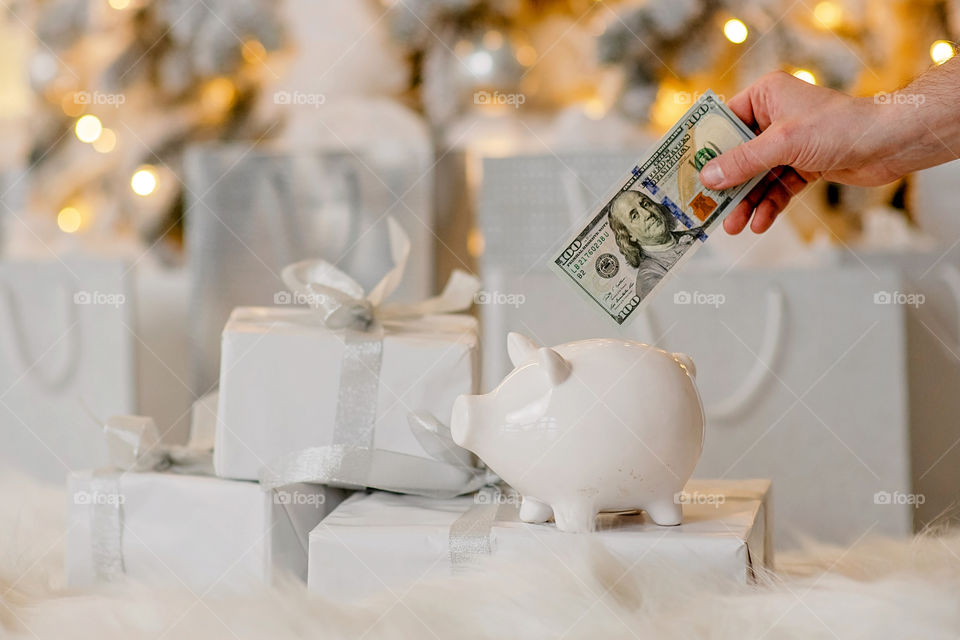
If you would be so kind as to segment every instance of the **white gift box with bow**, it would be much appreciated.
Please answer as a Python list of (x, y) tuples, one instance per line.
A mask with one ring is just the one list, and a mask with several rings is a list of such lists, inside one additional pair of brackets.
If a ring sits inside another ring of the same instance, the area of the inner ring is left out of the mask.
[(665, 567), (691, 574), (720, 576), (736, 583), (750, 582), (761, 567), (773, 567), (769, 502), (769, 480), (691, 480), (677, 499), (683, 501), (683, 525), (664, 527), (653, 524), (645, 514), (600, 514), (596, 533), (574, 534), (559, 532), (554, 524), (528, 524), (519, 521), (516, 495), (485, 493), (442, 500), (378, 492), (353, 494), (310, 533), (308, 589), (335, 600), (357, 600), (390, 590), (398, 596), (418, 582), (441, 578), (455, 572), (478, 569), (483, 558), (521, 562), (545, 554), (549, 557), (569, 558), (589, 552), (592, 544), (600, 546), (622, 562), (625, 572), (648, 572), (651, 566)]
[(479, 374), (477, 322), (469, 316), (451, 314), (469, 308), (480, 283), (462, 271), (454, 274), (441, 295), (416, 304), (394, 305), (383, 302), (400, 282), (410, 247), (403, 230), (390, 220), (391, 246), (395, 266), (367, 296), (356, 282), (330, 264), (319, 260), (297, 263), (284, 270), (283, 277), (297, 299), (308, 302), (311, 308), (279, 307), (237, 308), (223, 331), (220, 388), (214, 462), (218, 476), (239, 479), (259, 479), (272, 487), (299, 480), (352, 487), (368, 486), (406, 492), (455, 494), (475, 489), (481, 475), (473, 465), (473, 457), (435, 429), (430, 434), (410, 424), (411, 415), (433, 416), (427, 423), (436, 426), (448, 422), (456, 396), (478, 390)]
[(210, 452), (159, 444), (153, 420), (132, 415), (110, 418), (105, 429), (113, 468), (73, 473), (68, 477), (68, 525), (66, 539), (66, 577), (70, 587), (125, 579), (150, 584), (185, 586), (199, 592), (214, 588), (234, 589), (296, 577), (305, 581), (307, 561), (307, 534), (346, 496), (344, 491), (318, 485), (293, 485), (266, 491), (258, 483), (231, 481), (196, 473), (210, 473)]

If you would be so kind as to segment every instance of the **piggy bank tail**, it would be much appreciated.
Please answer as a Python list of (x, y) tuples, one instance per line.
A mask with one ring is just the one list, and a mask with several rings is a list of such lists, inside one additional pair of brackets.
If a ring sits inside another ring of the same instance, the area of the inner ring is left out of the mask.
[(696, 367), (691, 357), (684, 353), (672, 353), (673, 358), (686, 369), (689, 374), (694, 378), (696, 377)]

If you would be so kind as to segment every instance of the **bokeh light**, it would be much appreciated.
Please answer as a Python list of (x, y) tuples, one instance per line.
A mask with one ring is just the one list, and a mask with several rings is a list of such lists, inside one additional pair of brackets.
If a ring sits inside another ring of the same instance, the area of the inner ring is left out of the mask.
[(91, 143), (98, 139), (103, 129), (101, 122), (95, 115), (87, 114), (78, 119), (75, 126), (75, 132), (78, 139), (83, 142), (87, 143)]
[(939, 65), (954, 57), (956, 52), (954, 46), (951, 42), (944, 40), (937, 40), (930, 46), (930, 56), (933, 62)]
[(747, 38), (749, 33), (746, 25), (738, 19), (734, 18), (726, 21), (723, 28), (724, 36), (730, 41), (736, 44), (743, 43)]
[(144, 165), (137, 170), (133, 175), (130, 182), (132, 190), (138, 195), (143, 196), (148, 196), (155, 191), (158, 183), (158, 177), (155, 168), (148, 165)]

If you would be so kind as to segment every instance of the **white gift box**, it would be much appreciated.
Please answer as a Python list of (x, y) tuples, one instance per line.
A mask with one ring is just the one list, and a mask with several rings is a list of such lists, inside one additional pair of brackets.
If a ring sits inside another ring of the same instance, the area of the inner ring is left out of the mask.
[[(563, 558), (583, 551), (584, 541), (597, 541), (633, 572), (641, 572), (658, 563), (693, 574), (716, 574), (741, 583), (751, 580), (754, 570), (762, 566), (772, 567), (772, 546), (770, 538), (769, 480), (747, 480), (691, 481), (678, 499), (683, 499), (683, 525), (665, 528), (652, 523), (645, 514), (600, 514), (595, 534), (571, 534), (558, 531), (554, 524), (529, 524), (518, 521), (516, 500), (496, 506), (496, 518), (488, 534), (490, 554), (497, 558), (521, 560), (545, 548)], [(478, 567), (477, 563), (456, 564), (455, 542), (451, 540), (451, 526), (473, 507), (493, 507), (472, 495), (442, 500), (377, 492), (355, 494), (341, 504), (310, 534), (308, 588), (330, 599), (349, 600), (367, 597), (388, 589), (400, 594), (418, 581), (450, 575), (453, 571)]]
[[(350, 381), (341, 381), (341, 369), (346, 351), (344, 330), (330, 330), (314, 321), (315, 311), (295, 308), (237, 308), (224, 329), (214, 465), (218, 476), (239, 479), (256, 479), (262, 468), (287, 455), (310, 448), (338, 444), (333, 442), (339, 400), (350, 401)], [(417, 459), (432, 459), (412, 432), (407, 417), (414, 413), (428, 413), (447, 424), (457, 395), (477, 392), (479, 374), (477, 323), (472, 317), (452, 314), (385, 323), (382, 341), (382, 358), (375, 398), (376, 410), (372, 449), (403, 454), (414, 463), (405, 470), (413, 483), (425, 487), (446, 487), (457, 478), (432, 477), (415, 463)], [(469, 465), (473, 458), (465, 449), (457, 452), (462, 463)]]
[[(66, 543), (66, 575), (69, 586), (88, 585), (104, 578), (95, 550), (118, 543), (125, 575), (130, 579), (153, 584), (185, 585), (196, 591), (212, 588), (234, 588), (275, 581), (286, 576), (306, 577), (307, 535), (344, 497), (345, 491), (316, 485), (294, 485), (266, 492), (256, 483), (225, 480), (213, 477), (150, 472), (111, 473), (119, 482), (117, 494), (99, 488), (97, 471), (72, 473), (68, 480), (68, 525)], [(110, 509), (119, 509), (120, 535), (109, 536), (109, 527), (97, 518), (111, 518)]]

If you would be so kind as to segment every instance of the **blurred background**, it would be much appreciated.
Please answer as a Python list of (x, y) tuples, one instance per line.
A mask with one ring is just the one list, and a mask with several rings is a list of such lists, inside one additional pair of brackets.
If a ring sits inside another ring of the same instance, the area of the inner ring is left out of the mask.
[(716, 235), (632, 326), (613, 328), (546, 269), (549, 257), (663, 132), (708, 88), (726, 100), (765, 72), (780, 68), (806, 81), (882, 101), (917, 74), (952, 57), (960, 28), (960, 2), (953, 0), (392, 0), (1, 0), (0, 9), (0, 452), (6, 463), (50, 482), (61, 482), (68, 470), (95, 467), (104, 455), (98, 420), (113, 413), (153, 414), (169, 442), (187, 438), (192, 403), (217, 387), (220, 331), (233, 306), (277, 302), (283, 265), (309, 257), (324, 257), (370, 286), (390, 267), (385, 217), (394, 216), (411, 236), (414, 250), (400, 293), (407, 301), (428, 296), (458, 267), (478, 273), (486, 285), (475, 306), (484, 330), (484, 386), (489, 390), (507, 370), (505, 332), (517, 329), (546, 344), (602, 335), (624, 335), (694, 355), (710, 424), (699, 476), (774, 478), (777, 545), (790, 546), (806, 536), (847, 543), (871, 532), (898, 535), (951, 520), (960, 488), (960, 219), (960, 164), (945, 165), (878, 189), (819, 184), (808, 189), (765, 237)]

